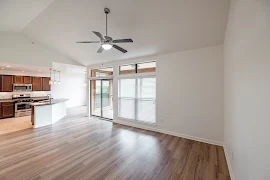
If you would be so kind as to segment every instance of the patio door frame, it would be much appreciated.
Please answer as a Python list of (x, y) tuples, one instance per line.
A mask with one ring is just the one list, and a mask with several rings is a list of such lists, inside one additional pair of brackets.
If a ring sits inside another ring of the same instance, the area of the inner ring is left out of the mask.
[[(96, 77), (90, 78), (90, 116), (98, 117), (102, 119), (111, 121), (114, 119), (103, 117), (103, 102), (102, 98), (103, 94), (103, 81), (111, 81), (112, 83), (112, 87), (111, 87), (113, 90), (113, 78), (109, 76), (105, 77)], [(93, 115), (92, 110), (93, 112), (92, 103), (92, 81), (97, 81), (100, 80), (101, 82), (101, 98), (100, 96), (101, 100), (101, 113), (100, 111), (101, 116)], [(113, 99), (111, 100), (113, 101)], [(111, 103), (113, 104), (113, 102)]]

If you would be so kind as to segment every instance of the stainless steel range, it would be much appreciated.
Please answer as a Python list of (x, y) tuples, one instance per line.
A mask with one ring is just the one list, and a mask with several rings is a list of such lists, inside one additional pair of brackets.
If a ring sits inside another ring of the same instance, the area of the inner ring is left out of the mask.
[(31, 106), (30, 104), (35, 100), (31, 99), (31, 98), (30, 94), (14, 94), (16, 95), (12, 95), (12, 99), (14, 100), (15, 104), (15, 117), (18, 117), (31, 115)]

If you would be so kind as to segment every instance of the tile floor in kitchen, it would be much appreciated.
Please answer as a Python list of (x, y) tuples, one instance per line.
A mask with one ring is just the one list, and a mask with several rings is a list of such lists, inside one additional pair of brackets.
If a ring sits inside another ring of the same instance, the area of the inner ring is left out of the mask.
[[(25, 117), (10, 118), (4, 119), (0, 119), (0, 135), (3, 134), (9, 133), (25, 129), (31, 128), (33, 127), (31, 121), (31, 116), (23, 116)], [(72, 116), (72, 115), (76, 116), (79, 114), (83, 116), (86, 116), (86, 106), (81, 106), (77, 107), (67, 108), (67, 115)]]
[(0, 119), (0, 135), (8, 133), (25, 129), (31, 128), (33, 127), (31, 121), (31, 116), (23, 116), (25, 117), (10, 118), (4, 119)]

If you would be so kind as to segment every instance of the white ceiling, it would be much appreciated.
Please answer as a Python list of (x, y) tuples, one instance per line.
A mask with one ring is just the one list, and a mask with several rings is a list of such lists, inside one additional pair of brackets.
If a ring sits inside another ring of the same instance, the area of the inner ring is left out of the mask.
[(19, 32), (23, 30), (29, 23), (45, 9), (47, 8), (49, 4), (53, 2), (55, 0), (0, 0), (0, 31), (6, 31)]
[[(26, 35), (35, 40), (52, 48), (85, 65), (93, 64), (107, 61), (127, 59), (193, 49), (216, 45), (223, 44), (229, 8), (229, 0), (130, 0), (55, 0), (26, 27), (23, 31)], [(108, 16), (108, 32), (111, 37), (115, 39), (124, 38), (132, 38), (135, 43), (129, 44), (118, 44), (129, 51), (125, 54), (113, 49), (109, 51), (105, 51), (101, 54), (96, 53), (100, 45), (98, 44), (76, 44), (75, 41), (98, 40), (98, 37), (93, 34), (92, 31), (98, 31), (105, 34), (105, 20), (104, 7), (110, 8), (111, 12)], [(19, 23), (15, 23), (18, 30), (26, 24), (26, 20), (23, 26)], [(53, 0), (39, 0), (44, 4), (48, 4)], [(23, 7), (19, 0), (13, 0), (17, 2), (19, 7)], [(20, 15), (15, 12), (15, 17), (21, 16)], [(27, 10), (33, 9), (28, 7)], [(20, 19), (27, 19), (22, 17)]]
[[(14, 72), (14, 71), (22, 73), (20, 74), (35, 73), (40, 73), (49, 74), (50, 72), (50, 68), (46, 67), (39, 66), (35, 66), (19, 64), (1, 63), (0, 64), (0, 71), (10, 71)], [(86, 72), (86, 67), (73, 65), (60, 63), (53, 62), (52, 70), (61, 71), (62, 74), (69, 73), (85, 74)]]
[(0, 64), (0, 70), (11, 71), (15, 71), (27, 73), (27, 72), (38, 73), (48, 73), (50, 72), (48, 67), (34, 66), (18, 64), (1, 63)]

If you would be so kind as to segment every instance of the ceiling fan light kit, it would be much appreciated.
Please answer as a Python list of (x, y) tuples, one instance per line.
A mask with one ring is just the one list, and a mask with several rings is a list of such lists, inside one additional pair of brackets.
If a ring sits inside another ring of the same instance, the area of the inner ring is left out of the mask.
[(104, 49), (105, 50), (110, 50), (112, 47), (122, 52), (122, 53), (126, 53), (128, 51), (124, 49), (113, 43), (131, 43), (134, 41), (131, 39), (120, 39), (114, 40), (110, 37), (108, 35), (107, 20), (107, 16), (110, 12), (110, 9), (106, 8), (105, 7), (104, 11), (106, 15), (106, 36), (104, 36), (100, 33), (95, 31), (92, 31), (94, 34), (100, 38), (100, 41), (85, 41), (75, 42), (78, 43), (100, 43), (101, 45), (101, 46), (97, 52), (98, 53), (102, 53)]
[(112, 45), (108, 43), (104, 43), (103, 45), (102, 43), (102, 48), (106, 50), (110, 50), (112, 47)]

